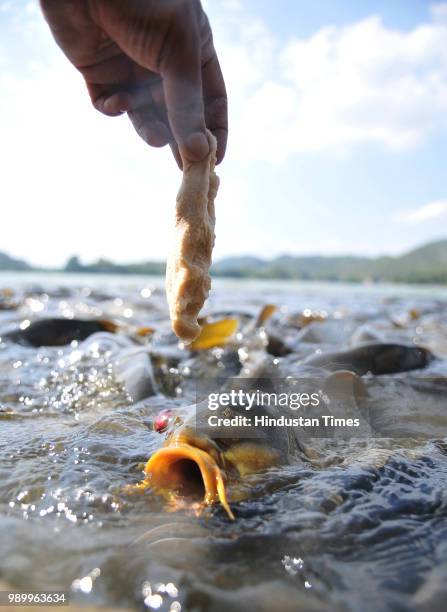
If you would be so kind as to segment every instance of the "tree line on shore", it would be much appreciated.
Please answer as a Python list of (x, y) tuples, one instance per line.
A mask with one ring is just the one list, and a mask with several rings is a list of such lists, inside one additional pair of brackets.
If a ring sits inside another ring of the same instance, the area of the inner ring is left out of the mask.
[[(229, 257), (216, 262), (211, 269), (213, 277), (276, 279), (360, 282), (368, 281), (375, 282), (434, 283), (447, 284), (447, 239), (424, 245), (399, 256), (366, 257), (356, 256), (302, 256), (284, 255), (269, 260), (251, 256), (237, 257)], [(152, 261), (137, 263), (122, 264), (103, 259), (84, 265), (76, 254), (70, 258), (62, 269), (46, 269), (34, 267), (25, 261), (0, 252), (0, 270), (18, 271), (48, 271), (74, 273), (165, 275), (165, 261)]]

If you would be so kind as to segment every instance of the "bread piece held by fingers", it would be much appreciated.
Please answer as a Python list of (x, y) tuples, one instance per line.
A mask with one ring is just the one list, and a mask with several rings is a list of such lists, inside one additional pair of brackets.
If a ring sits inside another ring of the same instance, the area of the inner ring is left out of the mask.
[(189, 342), (193, 340), (199, 335), (201, 328), (197, 321), (198, 314), (208, 296), (211, 284), (209, 273), (215, 237), (214, 231), (215, 223), (214, 201), (219, 185), (219, 179), (214, 171), (217, 143), (213, 135), (207, 130), (210, 149), (209, 155), (203, 160), (194, 163), (183, 158), (183, 178), (176, 202), (175, 233), (174, 245), (168, 258), (166, 274), (166, 289), (172, 327), (176, 335), (183, 340)]

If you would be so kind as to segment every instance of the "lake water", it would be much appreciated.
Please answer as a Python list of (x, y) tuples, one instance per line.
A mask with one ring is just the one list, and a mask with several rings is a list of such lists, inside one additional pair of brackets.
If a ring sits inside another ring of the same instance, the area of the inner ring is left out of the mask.
[[(0, 273), (0, 319), (0, 573), (3, 584), (23, 590), (67, 590), (76, 605), (143, 610), (283, 610), (423, 611), (444, 610), (447, 597), (447, 287), (390, 285), (359, 285), (280, 281), (216, 280), (205, 313), (218, 319), (229, 315), (239, 320), (239, 333), (226, 347), (193, 353), (179, 344), (170, 332), (162, 278), (150, 277)], [(255, 355), (277, 368), (278, 378), (299, 375), (303, 359), (356, 346), (371, 338), (375, 341), (427, 347), (437, 358), (425, 368), (401, 373), (362, 377), (374, 404), (368, 407), (370, 434), (354, 438), (317, 440), (293, 460), (244, 478), (244, 495), (230, 504), (237, 520), (231, 521), (217, 504), (198, 513), (191, 503), (169, 508), (165, 499), (152, 490), (130, 495), (125, 486), (140, 482), (145, 461), (163, 444), (164, 436), (152, 429), (155, 417), (168, 407), (174, 412), (194, 402), (194, 383), (206, 378), (235, 375)], [(118, 333), (102, 331), (64, 346), (27, 347), (5, 337), (10, 331), (28, 328), (33, 321), (52, 317), (111, 320), (120, 327)], [(154, 375), (150, 385), (142, 386), (131, 377), (147, 371), (131, 364), (134, 355), (146, 357)], [(252, 323), (267, 302), (279, 307), (263, 328), (255, 328)], [(136, 330), (147, 325), (155, 331), (142, 338)], [(124, 375), (118, 376), (124, 357), (131, 363)]]

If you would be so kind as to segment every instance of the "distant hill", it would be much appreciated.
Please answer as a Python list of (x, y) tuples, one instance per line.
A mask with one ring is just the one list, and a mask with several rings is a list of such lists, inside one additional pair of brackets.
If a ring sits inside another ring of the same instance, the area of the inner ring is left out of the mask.
[(0, 270), (11, 271), (21, 271), (30, 270), (31, 266), (22, 260), (13, 258), (8, 255), (4, 253), (0, 252)]
[[(447, 239), (424, 245), (401, 255), (372, 258), (356, 256), (299, 256), (285, 255), (268, 260), (251, 256), (225, 258), (212, 265), (212, 276), (217, 277), (251, 278), (362, 282), (367, 280), (379, 282), (434, 283), (447, 284)], [(77, 256), (72, 256), (62, 270), (68, 273), (72, 272), (156, 275), (163, 275), (165, 271), (165, 262), (150, 262), (119, 264), (103, 259), (90, 264), (82, 264)], [(0, 253), (0, 270), (33, 270), (25, 261), (14, 259), (5, 254)]]
[(164, 262), (151, 262), (127, 264), (116, 264), (108, 260), (101, 259), (91, 264), (83, 265), (77, 256), (72, 256), (67, 262), (64, 269), (65, 272), (90, 273), (100, 273), (105, 274), (109, 273), (118, 274), (134, 274), (157, 275), (164, 275), (166, 266)]
[(232, 265), (232, 258), (226, 259), (216, 263), (213, 267), (213, 273), (217, 276), (227, 276), (229, 270), (239, 271), (238, 276), (250, 276), (260, 278), (299, 279), (340, 280), (355, 280), (366, 275), (372, 261), (366, 258), (346, 256), (331, 257), (319, 256), (287, 256), (278, 257), (271, 260), (257, 260), (254, 266), (245, 265), (238, 267), (238, 257)]
[(391, 278), (397, 281), (414, 282), (434, 282), (447, 283), (447, 240), (441, 240), (417, 248), (399, 257), (394, 258), (388, 257), (377, 260), (375, 271), (375, 275), (380, 278)]
[(355, 256), (282, 256), (269, 260), (234, 257), (224, 259), (216, 263), (213, 267), (213, 275), (218, 276), (236, 276), (243, 277), (268, 278), (351, 281), (362, 281), (366, 280), (381, 281), (429, 283), (447, 283), (447, 240), (441, 240), (420, 247), (400, 256), (371, 258)]
[(265, 267), (268, 261), (252, 256), (247, 256), (243, 257), (231, 257), (220, 260), (213, 265), (212, 270), (214, 275), (230, 277), (240, 277), (251, 276), (256, 272), (261, 272)]

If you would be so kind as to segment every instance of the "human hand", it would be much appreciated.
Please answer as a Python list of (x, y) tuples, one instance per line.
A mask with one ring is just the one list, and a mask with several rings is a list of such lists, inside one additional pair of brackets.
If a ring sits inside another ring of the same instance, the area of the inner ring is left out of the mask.
[(127, 112), (138, 134), (150, 145), (159, 147), (170, 144), (178, 164), (182, 166), (179, 149), (184, 157), (193, 161), (203, 159), (210, 151), (205, 131), (207, 126), (217, 139), (217, 164), (224, 158), (227, 136), (227, 103), (225, 87), (217, 56), (214, 48), (210, 26), (199, 0), (40, 0), (45, 17), (58, 44), (72, 63), (83, 75), (93, 104), (97, 110), (109, 116), (115, 116)]

